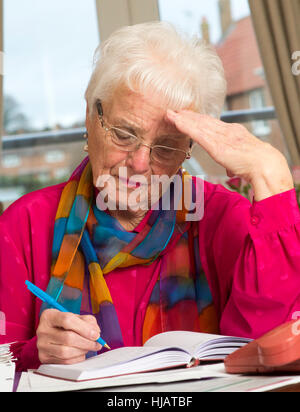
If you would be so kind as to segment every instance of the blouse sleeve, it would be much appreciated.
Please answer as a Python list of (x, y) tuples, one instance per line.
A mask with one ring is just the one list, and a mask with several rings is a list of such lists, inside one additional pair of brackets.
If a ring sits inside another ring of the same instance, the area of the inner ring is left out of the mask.
[[(206, 261), (213, 295), (220, 318), (220, 333), (226, 335), (251, 337), (256, 338), (277, 326), (291, 319), (296, 319), (300, 312), (300, 215), (295, 190), (291, 190), (252, 204), (242, 196), (230, 192), (230, 199), (222, 209), (221, 214), (216, 213), (210, 221), (211, 237), (211, 248)], [(219, 205), (222, 196), (229, 196), (222, 190), (219, 194)]]
[(5, 330), (0, 331), (0, 343), (8, 343), (15, 342), (11, 348), (17, 360), (16, 365), (18, 371), (37, 368), (40, 364), (38, 356), (36, 332), (39, 322), (41, 302), (30, 293), (25, 284), (26, 279), (45, 291), (48, 284), (51, 264), (51, 254), (53, 238), (53, 231), (56, 209), (65, 183), (33, 192), (25, 195), (8, 208), (0, 217), (0, 309), (5, 320)]
[(28, 271), (27, 265), (21, 250), (17, 246), (8, 232), (5, 224), (0, 219), (0, 231), (1, 235), (0, 240), (0, 308), (3, 323), (1, 328), (0, 343), (7, 343), (16, 342), (10, 347), (16, 360), (16, 367), (17, 371), (27, 370), (29, 368), (36, 368), (40, 363), (38, 357), (38, 353), (36, 343), (36, 337), (34, 337), (35, 310), (33, 300), (25, 286), (25, 280), (30, 278)]

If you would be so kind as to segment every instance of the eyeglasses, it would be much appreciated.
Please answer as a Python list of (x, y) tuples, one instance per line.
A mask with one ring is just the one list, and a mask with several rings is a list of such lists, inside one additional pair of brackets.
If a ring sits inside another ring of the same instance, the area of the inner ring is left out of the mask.
[(96, 103), (98, 113), (101, 124), (106, 133), (110, 138), (114, 145), (115, 145), (121, 150), (127, 152), (133, 152), (138, 150), (142, 146), (147, 146), (150, 150), (150, 160), (153, 162), (158, 163), (162, 166), (168, 167), (173, 166), (178, 166), (186, 160), (191, 158), (192, 147), (190, 146), (189, 150), (185, 151), (181, 149), (162, 145), (151, 145), (144, 143), (140, 137), (134, 135), (123, 129), (109, 125), (103, 118), (103, 109), (100, 99)]

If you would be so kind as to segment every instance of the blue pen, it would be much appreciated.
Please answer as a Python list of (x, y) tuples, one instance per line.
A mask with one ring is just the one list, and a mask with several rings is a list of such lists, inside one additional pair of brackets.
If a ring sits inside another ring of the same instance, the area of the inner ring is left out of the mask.
[[(54, 308), (62, 312), (69, 312), (53, 298), (42, 290), (27, 280), (26, 279), (25, 283), (30, 292), (31, 292), (40, 299)], [(100, 344), (105, 347), (109, 349), (111, 349), (104, 340), (101, 337), (96, 341)]]

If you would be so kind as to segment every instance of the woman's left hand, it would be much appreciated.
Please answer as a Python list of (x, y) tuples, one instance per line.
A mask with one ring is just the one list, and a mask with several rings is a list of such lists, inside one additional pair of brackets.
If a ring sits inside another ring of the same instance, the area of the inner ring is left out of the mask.
[(167, 110), (167, 117), (176, 127), (180, 132), (189, 136), (197, 143), (219, 164), (225, 168), (229, 177), (237, 176), (243, 178), (252, 185), (255, 197), (257, 201), (294, 188), (293, 180), (286, 160), (282, 153), (268, 143), (262, 141), (255, 137), (243, 125), (226, 123), (206, 115), (187, 110), (183, 110), (177, 113)]

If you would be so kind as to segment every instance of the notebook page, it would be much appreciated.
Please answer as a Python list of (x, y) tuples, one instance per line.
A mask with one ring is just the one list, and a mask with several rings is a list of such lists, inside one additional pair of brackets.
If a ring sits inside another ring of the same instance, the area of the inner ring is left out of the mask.
[(10, 351), (10, 345), (8, 344), (3, 344), (5, 345), (0, 345), (0, 391), (3, 392), (12, 392), (13, 388), (14, 379), (15, 371), (15, 365), (12, 353)]
[(220, 339), (221, 337), (220, 335), (216, 335), (210, 334), (193, 332), (185, 331), (170, 331), (161, 333), (150, 338), (144, 345), (144, 347), (160, 347), (173, 346), (182, 348), (189, 351), (192, 355), (195, 350), (200, 344), (208, 342), (214, 339)]
[(231, 337), (226, 336), (203, 333), (192, 332), (186, 331), (171, 331), (159, 334), (152, 337), (144, 344), (144, 347), (161, 347), (172, 346), (182, 348), (188, 351), (195, 356), (202, 352), (198, 350), (200, 346), (206, 348), (212, 347), (216, 349), (216, 354), (221, 353), (218, 349), (223, 347), (234, 346), (238, 348), (244, 343), (248, 343), (252, 339)]

